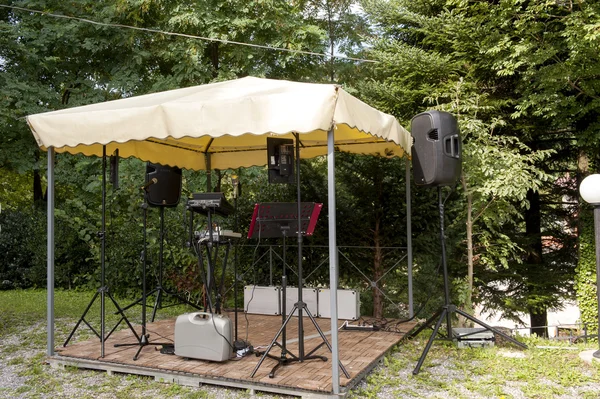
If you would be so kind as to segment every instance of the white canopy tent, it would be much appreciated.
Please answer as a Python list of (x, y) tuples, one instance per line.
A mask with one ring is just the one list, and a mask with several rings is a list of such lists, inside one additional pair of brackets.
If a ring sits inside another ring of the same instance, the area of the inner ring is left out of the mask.
[[(303, 83), (247, 77), (240, 79), (174, 90), (28, 116), (27, 121), (40, 147), (48, 152), (48, 355), (54, 355), (54, 152), (102, 156), (104, 148), (108, 154), (118, 149), (121, 157), (135, 157), (145, 161), (195, 170), (226, 169), (266, 164), (266, 140), (267, 136), (292, 138), (294, 133), (298, 134), (301, 159), (327, 154), (328, 165), (329, 253), (331, 300), (332, 379), (334, 395), (339, 393), (337, 313), (338, 260), (337, 255), (335, 205), (335, 149), (348, 152), (386, 156), (402, 156), (410, 153), (412, 139), (409, 133), (391, 116), (378, 111), (352, 96), (336, 85)], [(412, 298), (411, 276), (410, 203), (408, 160), (407, 162), (407, 204), (409, 217), (407, 223), (409, 271), (409, 298)]]

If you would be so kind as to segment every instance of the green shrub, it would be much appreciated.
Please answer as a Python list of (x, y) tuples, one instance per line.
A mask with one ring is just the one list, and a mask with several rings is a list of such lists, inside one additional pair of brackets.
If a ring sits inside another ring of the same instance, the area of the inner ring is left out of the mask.
[(30, 272), (34, 264), (44, 261), (40, 249), (44, 242), (44, 237), (34, 233), (36, 226), (35, 213), (29, 213), (9, 209), (3, 211), (0, 215), (0, 289), (24, 288), (33, 285)]
[(592, 331), (597, 330), (598, 316), (598, 312), (596, 290), (596, 266), (594, 236), (594, 222), (592, 213), (588, 207), (582, 206), (579, 217), (580, 221), (581, 229), (579, 237), (579, 243), (580, 249), (578, 265), (576, 270), (575, 285), (577, 296), (578, 305), (581, 313), (581, 322), (588, 323), (588, 328)]
[[(2, 229), (0, 233), (0, 289), (42, 287), (46, 286), (47, 270), (47, 231), (47, 221), (45, 212), (37, 209), (29, 210), (5, 210), (0, 215), (0, 225)], [(84, 284), (96, 268), (96, 264), (89, 262), (90, 252), (88, 245), (79, 236), (78, 232), (70, 223), (57, 219), (55, 226), (55, 286), (59, 288), (73, 288)]]

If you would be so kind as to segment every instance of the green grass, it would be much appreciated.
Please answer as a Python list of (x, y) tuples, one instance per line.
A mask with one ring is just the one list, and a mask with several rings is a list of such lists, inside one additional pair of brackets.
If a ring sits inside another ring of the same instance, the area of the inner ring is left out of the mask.
[[(517, 389), (524, 398), (600, 398), (600, 361), (589, 366), (579, 359), (580, 350), (594, 349), (596, 344), (577, 344), (577, 350), (565, 350), (574, 346), (567, 343), (550, 341), (534, 338), (523, 339), (530, 349), (522, 351), (511, 346), (487, 348), (459, 349), (448, 343), (434, 343), (418, 375), (413, 376), (412, 372), (424, 348), (426, 336), (418, 340), (402, 342), (393, 353), (385, 358), (382, 366), (368, 377), (366, 386), (362, 386), (351, 393), (350, 398), (377, 398), (388, 392), (398, 392), (402, 398), (440, 397), (463, 398), (512, 398)], [(537, 346), (553, 346), (557, 349), (542, 349)], [(518, 354), (523, 357), (511, 357)]]
[[(25, 328), (40, 324), (43, 325), (26, 338), (25, 344), (38, 344), (41, 339), (46, 340), (47, 302), (46, 290), (22, 290), (0, 291), (0, 337), (19, 332)], [(57, 290), (55, 294), (54, 306), (55, 320), (72, 320), (76, 322), (84, 312), (94, 296), (94, 292), (71, 291)], [(101, 300), (99, 295), (86, 315), (86, 319), (99, 331), (100, 314)], [(157, 319), (170, 318), (188, 311), (184, 305), (161, 308), (157, 314)], [(112, 326), (121, 318), (114, 314), (117, 310), (108, 296), (105, 296), (107, 325)], [(125, 312), (132, 323), (140, 323), (140, 306), (135, 306)], [(133, 301), (131, 299), (115, 298), (115, 300), (120, 307), (124, 307)], [(64, 323), (56, 322), (57, 331), (65, 328)], [(147, 302), (152, 305), (155, 297), (149, 297)], [(84, 325), (81, 329), (89, 330)], [(148, 319), (151, 314), (149, 308)]]
[[(46, 290), (15, 290), (13, 291), (0, 291), (0, 362), (11, 368), (17, 368), (16, 376), (25, 379), (25, 383), (14, 389), (0, 388), (0, 399), (20, 396), (28, 398), (51, 397), (67, 397), (88, 399), (94, 399), (100, 396), (126, 399), (155, 397), (168, 398), (202, 399), (215, 397), (211, 392), (201, 388), (193, 388), (156, 382), (151, 378), (141, 376), (116, 374), (109, 377), (106, 373), (69, 367), (62, 369), (53, 369), (45, 363), (47, 339), (46, 326)], [(60, 346), (68, 336), (94, 296), (95, 292), (65, 291), (57, 290), (55, 294), (55, 345)], [(100, 298), (98, 298), (88, 312), (85, 318), (95, 329), (100, 330)], [(191, 310), (185, 306), (177, 305), (160, 309), (157, 314), (157, 319), (170, 318)], [(110, 299), (106, 297), (107, 332), (121, 317), (113, 313), (117, 310)], [(81, 324), (72, 341), (84, 340), (95, 336), (87, 326)], [(126, 312), (131, 323), (140, 323), (140, 306), (135, 306)], [(222, 389), (227, 398), (246, 398), (250, 396), (244, 391)], [(119, 305), (123, 307), (132, 302), (132, 299), (115, 298)], [(8, 338), (18, 344), (5, 344), (3, 338)], [(153, 305), (154, 297), (148, 299), (148, 303)], [(124, 322), (121, 328), (126, 328)]]
[[(46, 290), (13, 290), (9, 291), (0, 291), (0, 336), (17, 332), (21, 330), (24, 326), (29, 326), (46, 321), (47, 303), (46, 299), (47, 297)], [(57, 290), (55, 294), (55, 318), (73, 318), (83, 313), (88, 302), (92, 299), (93, 293), (88, 292), (66, 291)], [(92, 311), (100, 309), (98, 304)]]

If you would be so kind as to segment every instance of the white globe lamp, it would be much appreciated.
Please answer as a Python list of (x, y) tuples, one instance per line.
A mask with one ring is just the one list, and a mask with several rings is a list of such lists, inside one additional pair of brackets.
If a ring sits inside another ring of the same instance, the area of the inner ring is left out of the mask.
[[(596, 275), (597, 279), (596, 283), (597, 287), (598, 313), (599, 326), (598, 328), (599, 346), (600, 344), (600, 174), (594, 174), (586, 177), (581, 183), (579, 191), (582, 198), (594, 207), (595, 246), (596, 260)], [(600, 359), (600, 349), (593, 354), (594, 358)]]
[(588, 203), (595, 206), (600, 206), (600, 174), (594, 174), (586, 177), (582, 182), (580, 186), (580, 194), (583, 199)]

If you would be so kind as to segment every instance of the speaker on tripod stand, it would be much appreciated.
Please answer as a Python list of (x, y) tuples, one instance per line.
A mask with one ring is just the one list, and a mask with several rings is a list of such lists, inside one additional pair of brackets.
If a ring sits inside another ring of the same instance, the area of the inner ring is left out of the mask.
[[(175, 293), (170, 293), (164, 289), (163, 284), (164, 216), (164, 208), (169, 207), (176, 207), (180, 201), (182, 180), (182, 172), (180, 168), (154, 164), (147, 162), (145, 184), (140, 188), (144, 194), (143, 213), (143, 228), (142, 277), (142, 297), (127, 306), (124, 310), (138, 304), (142, 305), (142, 313), (141, 334), (136, 343), (116, 344), (115, 347), (134, 346), (140, 346), (133, 359), (137, 360), (143, 348), (148, 345), (159, 346), (171, 345), (169, 343), (151, 342), (146, 327), (147, 322), (146, 318), (147, 297), (156, 293), (151, 322), (155, 320), (157, 310), (161, 307), (163, 295), (175, 296), (181, 303), (185, 303), (199, 310), (198, 306), (181, 297)], [(148, 206), (159, 207), (160, 211), (159, 269), (158, 274), (158, 286), (147, 294), (146, 285), (147, 253), (147, 218)]]
[(407, 334), (408, 338), (413, 338), (426, 328), (431, 326), (435, 323), (432, 334), (413, 372), (414, 375), (418, 374), (444, 319), (447, 327), (447, 338), (455, 341), (458, 337), (452, 332), (452, 314), (456, 313), (492, 332), (501, 336), (511, 343), (526, 349), (526, 345), (466, 313), (451, 303), (445, 244), (444, 217), (444, 202), (442, 198), (442, 187), (455, 184), (461, 173), (462, 166), (461, 143), (457, 121), (451, 113), (432, 110), (416, 115), (411, 122), (411, 131), (414, 141), (412, 152), (412, 160), (413, 172), (416, 185), (431, 187), (437, 187), (440, 225), (441, 260), (443, 271), (445, 303), (422, 325)]
[[(182, 170), (177, 167), (164, 166), (147, 162), (146, 169), (145, 185), (141, 188), (144, 190), (145, 202), (144, 206), (158, 207), (160, 211), (160, 225), (158, 279), (158, 286), (146, 294), (146, 297), (156, 295), (153, 311), (150, 321), (153, 322), (156, 316), (157, 310), (161, 308), (164, 294), (178, 299), (180, 303), (185, 303), (201, 311), (200, 307), (175, 293), (168, 292), (163, 286), (164, 234), (164, 208), (176, 207), (179, 203), (181, 195), (182, 179)], [(124, 308), (127, 309), (134, 305), (142, 302), (143, 297)], [(144, 241), (144, 253), (146, 250), (146, 244)], [(144, 269), (148, 266), (145, 264)]]

